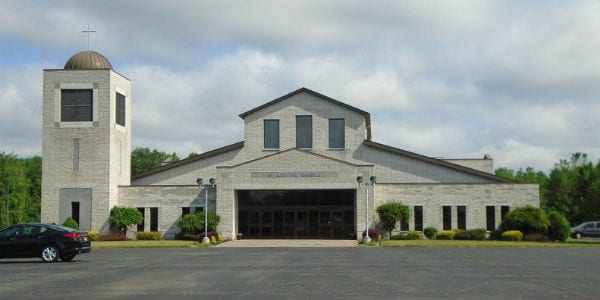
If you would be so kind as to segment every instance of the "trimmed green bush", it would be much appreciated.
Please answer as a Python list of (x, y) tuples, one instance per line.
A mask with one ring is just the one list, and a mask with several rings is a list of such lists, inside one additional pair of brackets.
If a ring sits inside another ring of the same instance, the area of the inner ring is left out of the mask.
[(434, 227), (426, 227), (424, 230), (424, 235), (429, 239), (435, 239), (437, 233), (437, 229)]
[(457, 232), (454, 237), (455, 240), (485, 240), (486, 238), (486, 230), (482, 228), (477, 228), (479, 229), (473, 229), (465, 231), (457, 231)]
[(525, 234), (537, 233), (547, 235), (549, 222), (546, 215), (542, 209), (530, 206), (526, 206), (524, 207), (516, 208), (508, 213), (502, 221), (501, 226), (502, 230), (506, 231), (511, 230), (517, 230)]
[(553, 241), (566, 241), (570, 234), (571, 227), (568, 221), (563, 214), (557, 211), (552, 211), (547, 214), (549, 223), (548, 230), (548, 238)]
[(439, 231), (436, 235), (436, 239), (439, 240), (453, 240), (455, 235), (456, 235), (456, 231), (454, 230), (441, 230), (443, 231)]
[(404, 234), (394, 235), (389, 239), (394, 240), (422, 240), (423, 238), (423, 236), (421, 232), (419, 231), (409, 231)]
[(100, 237), (100, 233), (97, 231), (89, 231), (87, 232), (89, 237), (92, 241), (98, 241)]
[(144, 221), (144, 217), (138, 209), (129, 207), (120, 207), (116, 206), (111, 209), (110, 214), (110, 219), (111, 229), (116, 229), (121, 235), (126, 235), (128, 226), (136, 224), (142, 224)]
[(502, 234), (502, 240), (505, 241), (521, 241), (523, 237), (523, 233), (517, 230), (510, 230), (503, 233)]
[(77, 230), (79, 230), (79, 226), (77, 222), (71, 217), (70, 216), (65, 219), (66, 220), (62, 223), (62, 227), (63, 226)]
[(137, 232), (136, 235), (136, 239), (139, 240), (162, 240), (161, 233), (156, 231), (152, 231), (150, 232)]
[[(182, 230), (184, 232), (188, 234), (204, 234), (205, 225), (204, 224), (205, 216), (203, 211), (198, 211), (194, 213), (185, 215), (179, 222), (178, 225)], [(208, 212), (207, 218), (208, 222), (208, 227), (207, 225), (209, 231), (216, 231), (217, 228), (220, 221), (220, 216), (213, 212)]]

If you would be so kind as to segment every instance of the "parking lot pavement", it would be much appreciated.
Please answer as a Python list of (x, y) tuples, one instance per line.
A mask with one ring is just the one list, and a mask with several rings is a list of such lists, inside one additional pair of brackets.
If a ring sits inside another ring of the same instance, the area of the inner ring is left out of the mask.
[(210, 248), (176, 249), (99, 249), (77, 257), (70, 263), (42, 264), (36, 259), (0, 260), (0, 299), (71, 299), (75, 298), (92, 299), (120, 298), (131, 299), (199, 298), (224, 299), (385, 299), (409, 298), (428, 299), (595, 299), (600, 295), (600, 249), (594, 248), (372, 248), (348, 247), (344, 248)]

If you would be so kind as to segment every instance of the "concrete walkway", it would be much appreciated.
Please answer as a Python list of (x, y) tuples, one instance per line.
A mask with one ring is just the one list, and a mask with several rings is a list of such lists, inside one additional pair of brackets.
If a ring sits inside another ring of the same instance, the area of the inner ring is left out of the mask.
[(232, 248), (239, 247), (280, 247), (284, 248), (301, 247), (354, 247), (358, 244), (356, 240), (330, 240), (308, 239), (300, 239), (296, 240), (290, 239), (243, 239), (239, 240), (230, 241), (217, 245), (216, 247)]

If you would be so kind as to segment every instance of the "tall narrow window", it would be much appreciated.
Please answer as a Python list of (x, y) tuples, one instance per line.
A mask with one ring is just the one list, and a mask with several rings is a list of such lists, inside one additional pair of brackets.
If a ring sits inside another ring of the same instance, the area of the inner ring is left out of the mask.
[(80, 224), (80, 202), (71, 202), (71, 217), (76, 221), (79, 226)]
[(443, 230), (451, 230), (452, 228), (452, 227), (451, 206), (443, 206)]
[(508, 206), (501, 206), (501, 220), (503, 220), (506, 215), (510, 211), (510, 207)]
[(145, 215), (145, 208), (141, 207), (137, 207), (138, 211), (142, 214), (142, 223), (137, 225), (137, 230), (138, 232), (142, 232), (144, 231)]
[(78, 122), (93, 121), (93, 89), (63, 89), (61, 92), (61, 122)]
[(296, 147), (299, 148), (309, 149), (312, 148), (312, 116), (308, 115), (308, 116), (304, 115), (296, 116)]
[(414, 230), (419, 231), (423, 231), (423, 206), (414, 206)]
[(457, 223), (458, 229), (466, 230), (466, 206), (457, 206)]
[(345, 119), (329, 119), (329, 148), (334, 149), (341, 149), (345, 148)]
[(495, 206), (486, 206), (486, 230), (491, 231), (495, 230)]
[(126, 114), (126, 97), (123, 95), (117, 92), (116, 95), (116, 104), (115, 109), (116, 109), (115, 113), (116, 119), (116, 124), (123, 126), (125, 126), (126, 122), (125, 118)]
[(158, 207), (151, 207), (150, 210), (150, 231), (158, 231)]
[(279, 141), (279, 120), (264, 120), (264, 148), (267, 149), (279, 149), (280, 144)]

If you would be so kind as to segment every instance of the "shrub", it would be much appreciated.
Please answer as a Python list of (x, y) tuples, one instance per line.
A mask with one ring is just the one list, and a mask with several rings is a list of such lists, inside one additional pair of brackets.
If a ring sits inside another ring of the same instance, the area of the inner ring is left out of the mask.
[(224, 241), (223, 235), (222, 234), (218, 234), (218, 241), (220, 242)]
[(465, 231), (459, 230), (461, 231), (457, 231), (454, 237), (455, 240), (485, 240), (487, 231), (484, 229), (480, 228), (478, 229), (473, 229)]
[(523, 237), (523, 233), (517, 230), (510, 230), (503, 233), (502, 234), (502, 240), (505, 241), (521, 241)]
[[(204, 234), (205, 226), (204, 224), (205, 216), (203, 211), (198, 211), (194, 213), (185, 215), (179, 222), (178, 225), (185, 233), (194, 234)], [(207, 225), (209, 231), (215, 231), (217, 228), (220, 221), (220, 216), (213, 212), (208, 212), (207, 218), (208, 222), (208, 227)]]
[(553, 241), (565, 241), (569, 237), (571, 228), (569, 223), (563, 214), (557, 211), (552, 211), (547, 214), (548, 219), (549, 223), (548, 230), (548, 238)]
[(87, 232), (89, 237), (92, 241), (98, 241), (100, 237), (100, 233), (97, 231), (89, 231)]
[(65, 220), (62, 224), (62, 226), (68, 227), (77, 230), (79, 230), (79, 226), (77, 222), (71, 217), (70, 216), (65, 219)]
[(409, 231), (405, 234), (402, 234), (394, 235), (389, 239), (393, 240), (422, 240), (423, 238), (423, 236), (421, 232), (419, 231)]
[(125, 235), (127, 232), (127, 226), (135, 224), (141, 224), (144, 222), (144, 218), (139, 210), (135, 208), (125, 207), (120, 207), (116, 206), (111, 209), (110, 214), (110, 222), (112, 227), (119, 231), (120, 234)]
[(392, 232), (396, 227), (396, 224), (401, 221), (407, 221), (410, 217), (410, 209), (405, 205), (399, 202), (389, 202), (381, 205), (376, 208), (376, 211), (379, 216), (381, 223), (382, 228), (388, 232), (391, 238)]
[(499, 228), (490, 232), (489, 240), (494, 240), (498, 241), (502, 240), (502, 233), (503, 233), (501, 229)]
[(210, 239), (211, 244), (217, 244), (217, 240), (215, 236), (211, 236)]
[(522, 240), (525, 241), (542, 242), (546, 242), (548, 241), (548, 237), (545, 235), (537, 233), (532, 233), (534, 234), (528, 234), (523, 236)]
[(516, 208), (516, 209), (509, 212), (502, 221), (501, 225), (500, 225), (503, 230), (517, 230), (525, 234), (530, 234), (534, 233), (547, 234), (549, 222), (546, 215), (542, 209), (530, 206)]
[(456, 231), (454, 230), (441, 230), (443, 231), (439, 231), (436, 236), (436, 239), (441, 240), (453, 240), (456, 233)]
[[(368, 234), (369, 232), (369, 236), (372, 240), (376, 240), (380, 235), (379, 231), (377, 229), (373, 228), (369, 228)], [(365, 231), (363, 231), (362, 236), (364, 239), (365, 235)]]
[(424, 232), (425, 236), (429, 239), (435, 239), (437, 233), (437, 229), (434, 227), (426, 227), (424, 230)]
[(137, 232), (136, 235), (136, 239), (139, 240), (162, 240), (161, 233), (156, 231), (152, 231), (150, 232)]
[(125, 241), (129, 240), (125, 234), (114, 232), (110, 232), (100, 236), (99, 240), (102, 241)]

